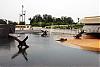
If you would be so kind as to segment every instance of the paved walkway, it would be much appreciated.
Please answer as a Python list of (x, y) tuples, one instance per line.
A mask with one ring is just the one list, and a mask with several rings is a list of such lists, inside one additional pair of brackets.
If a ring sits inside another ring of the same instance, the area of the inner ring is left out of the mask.
[(68, 29), (52, 29), (40, 28), (33, 28), (33, 30), (31, 29), (26, 29), (22, 30), (16, 29), (15, 33), (30, 33), (37, 32), (41, 32), (41, 30), (46, 30), (50, 32), (51, 33), (60, 33), (73, 34), (78, 34), (79, 32), (79, 30), (77, 29), (72, 30)]

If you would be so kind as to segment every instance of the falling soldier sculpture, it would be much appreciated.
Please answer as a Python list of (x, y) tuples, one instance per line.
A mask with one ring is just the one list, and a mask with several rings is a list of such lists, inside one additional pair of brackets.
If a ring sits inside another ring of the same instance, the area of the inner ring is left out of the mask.
[[(19, 47), (19, 51), (11, 57), (13, 59), (20, 54), (22, 54), (26, 61), (28, 61), (27, 56), (26, 49), (30, 47), (27, 45), (26, 46), (26, 41), (28, 38), (28, 36), (26, 36), (26, 38), (22, 41), (18, 39), (19, 38), (12, 36), (8, 36), (12, 38), (13, 38), (17, 41), (19, 42), (18, 49)], [(23, 46), (24, 46), (24, 47), (23, 48)]]
[(43, 31), (45, 30), (40, 30), (44, 33), (40, 36), (45, 37), (47, 36), (47, 32), (49, 32), (47, 30)]
[(12, 56), (11, 59), (13, 59), (19, 55), (20, 54), (22, 54), (26, 61), (28, 61), (26, 49), (29, 47), (23, 47), (25, 48), (19, 47), (18, 46), (19, 50), (19, 51)]
[(9, 37), (14, 38), (17, 42), (18, 40), (19, 45), (17, 46), (22, 48), (23, 46), (28, 47), (30, 46), (26, 45), (26, 41), (28, 38), (28, 36), (26, 36), (26, 38), (22, 41), (17, 38), (18, 37), (12, 36), (9, 35)]
[(85, 33), (83, 29), (80, 33), (73, 37), (77, 38), (75, 39), (80, 39), (80, 37), (81, 37), (83, 33)]
[(26, 40), (28, 39), (28, 35), (23, 41), (20, 41), (18, 38), (17, 40), (19, 43), (18, 47), (21, 47), (22, 49), (23, 46), (28, 47), (30, 46), (26, 45)]

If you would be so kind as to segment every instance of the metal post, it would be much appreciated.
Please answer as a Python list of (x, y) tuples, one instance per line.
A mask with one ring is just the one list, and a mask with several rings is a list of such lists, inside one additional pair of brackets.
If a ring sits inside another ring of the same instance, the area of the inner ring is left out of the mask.
[(78, 24), (80, 22), (80, 18), (76, 18), (78, 19)]
[(19, 24), (21, 21), (21, 15), (19, 13)]
[(24, 14), (24, 24), (25, 22), (25, 18), (26, 12), (25, 10), (23, 16)]
[(23, 21), (23, 10), (24, 6), (22, 4), (22, 23)]

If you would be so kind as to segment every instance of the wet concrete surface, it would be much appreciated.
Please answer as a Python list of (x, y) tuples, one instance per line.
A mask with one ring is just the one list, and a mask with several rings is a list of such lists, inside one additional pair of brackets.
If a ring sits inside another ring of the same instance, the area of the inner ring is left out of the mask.
[[(26, 42), (28, 46), (29, 44), (29, 48), (28, 48), (25, 50), (27, 54), (27, 56), (26, 56), (28, 60), (28, 61), (23, 57), (22, 53), (18, 54), (13, 60), (12, 57), (12, 56), (18, 52), (19, 50), (17, 46), (18, 46), (18, 42), (14, 40), (7, 41), (7, 43), (4, 39), (0, 44), (0, 67), (99, 67), (100, 63), (100, 54), (94, 52), (82, 50), (69, 47), (67, 47), (63, 46), (55, 41), (53, 37), (55, 36), (53, 35), (49, 37), (41, 37), (41, 35), (27, 34), (18, 34), (20, 35), (19, 39), (22, 40), (27, 36), (29, 37), (27, 41)], [(6, 47), (8, 48), (10, 49), (6, 49)], [(1, 46), (2, 45), (4, 46)]]

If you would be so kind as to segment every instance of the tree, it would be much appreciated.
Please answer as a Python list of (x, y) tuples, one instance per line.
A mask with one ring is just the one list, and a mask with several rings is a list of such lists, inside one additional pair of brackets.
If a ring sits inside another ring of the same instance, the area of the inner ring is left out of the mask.
[(67, 23), (68, 21), (68, 20), (66, 16), (62, 16), (61, 19), (63, 23), (64, 24), (69, 24)]
[(45, 14), (43, 16), (43, 22), (46, 22), (47, 24), (48, 20), (48, 16), (49, 15)]
[(34, 16), (33, 19), (34, 22), (42, 22), (42, 18), (40, 14), (38, 14)]
[(56, 18), (56, 22), (62, 22), (61, 18)]
[(16, 22), (12, 22), (15, 24), (13, 25), (18, 25), (18, 23)]
[(47, 23), (52, 22), (53, 22), (53, 20), (52, 15), (50, 15), (44, 14), (43, 17), (43, 21)]
[(48, 15), (48, 22), (53, 22), (53, 20), (52, 15)]
[(7, 24), (7, 20), (0, 19), (0, 24)]
[(29, 18), (30, 22), (31, 25), (34, 26), (40, 26), (40, 22), (44, 21), (43, 20), (41, 15), (39, 14), (36, 15), (32, 17), (34, 18)]
[(14, 25), (15, 23), (11, 21), (8, 21), (8, 24), (10, 24)]
[(68, 24), (72, 24), (74, 22), (72, 18), (70, 17), (69, 17), (66, 19)]
[(52, 23), (55, 25), (62, 25), (73, 24), (73, 19), (70, 17), (63, 16), (60, 18), (52, 17), (52, 15), (45, 14), (42, 16), (39, 14), (36, 15), (32, 17), (34, 18), (29, 18), (30, 21), (30, 25), (35, 26), (42, 26), (43, 27), (52, 25)]

